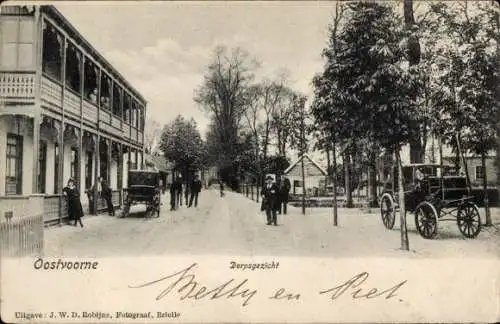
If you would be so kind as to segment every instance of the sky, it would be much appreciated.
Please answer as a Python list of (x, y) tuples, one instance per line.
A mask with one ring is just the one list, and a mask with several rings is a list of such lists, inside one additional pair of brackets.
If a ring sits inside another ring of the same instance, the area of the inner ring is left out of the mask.
[(175, 118), (179, 114), (196, 120), (203, 135), (207, 127), (208, 117), (193, 100), (194, 90), (201, 84), (213, 50), (218, 45), (225, 45), (230, 48), (240, 46), (261, 62), (258, 75), (272, 78), (283, 69), (287, 69), (292, 88), (312, 97), (311, 81), (313, 76), (323, 69), (322, 49), (327, 45), (328, 27), (334, 12), (335, 2), (213, 2), (209, 3), (191, 2), (131, 2), (119, 4), (74, 3), (56, 4), (57, 8), (74, 26), (148, 101), (147, 115), (163, 125)]

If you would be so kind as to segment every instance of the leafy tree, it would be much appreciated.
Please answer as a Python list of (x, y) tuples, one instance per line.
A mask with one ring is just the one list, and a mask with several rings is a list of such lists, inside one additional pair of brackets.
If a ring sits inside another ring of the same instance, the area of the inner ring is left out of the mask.
[[(323, 74), (315, 79), (317, 104), (315, 114), (316, 120), (326, 126), (343, 145), (347, 164), (351, 157), (357, 157), (364, 147), (379, 147), (396, 154), (401, 180), (402, 172), (400, 153), (401, 146), (408, 143), (416, 134), (415, 126), (418, 122), (414, 101), (410, 95), (414, 81), (409, 73), (403, 67), (405, 54), (400, 42), (404, 35), (402, 19), (394, 12), (393, 8), (380, 3), (363, 2), (361, 3), (348, 3), (345, 22), (335, 40), (335, 49), (331, 46), (323, 51), (327, 61)], [(406, 228), (406, 216), (402, 183), (400, 183), (399, 202), (401, 225), (401, 247), (408, 251), (409, 246)]]
[(192, 172), (203, 167), (206, 160), (206, 150), (194, 119), (186, 120), (183, 116), (179, 115), (164, 127), (161, 137), (160, 148), (163, 151), (165, 158), (172, 162), (176, 170), (180, 171), (187, 182)]
[[(448, 38), (450, 45), (443, 51), (438, 62), (438, 68), (440, 72), (438, 80), (439, 88), (434, 92), (435, 100), (440, 103), (440, 108), (436, 112), (439, 122), (439, 131), (447, 142), (457, 146), (461, 144), (464, 151), (470, 151), (480, 155), (483, 167), (487, 168), (485, 162), (488, 151), (494, 149), (498, 125), (491, 116), (498, 116), (499, 102), (496, 95), (498, 83), (498, 44), (499, 36), (494, 31), (499, 29), (497, 23), (498, 13), (480, 4), (463, 1), (450, 4), (432, 6), (433, 11), (437, 14), (444, 28), (442, 36)], [(489, 207), (487, 188), (487, 177), (483, 177), (484, 200), (486, 215), (486, 225), (491, 225), (491, 217)], [(462, 159), (469, 185), (470, 183), (469, 175), (465, 158)], [(474, 11), (469, 7), (474, 5)]]

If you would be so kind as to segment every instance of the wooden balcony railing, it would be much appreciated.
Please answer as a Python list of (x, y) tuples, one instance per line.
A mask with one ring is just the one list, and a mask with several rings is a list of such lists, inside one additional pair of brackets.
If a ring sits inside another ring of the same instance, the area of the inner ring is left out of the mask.
[(62, 88), (59, 84), (44, 75), (42, 78), (41, 91), (41, 99), (52, 107), (52, 108), (61, 109), (61, 102)]
[(118, 129), (121, 129), (121, 122), (120, 118), (116, 117), (117, 116), (112, 116), (112, 121), (111, 125), (114, 127)]
[(99, 120), (104, 122), (108, 124), (112, 123), (111, 122), (111, 112), (108, 110), (101, 109), (100, 112), (99, 116)]
[(122, 125), (122, 129), (124, 134), (124, 136), (128, 138), (130, 135), (130, 125), (124, 122)]
[(97, 123), (97, 118), (98, 110), (97, 106), (85, 100), (83, 102), (83, 119), (91, 123)]
[(139, 131), (138, 134), (138, 140), (136, 140), (140, 143), (144, 142), (143, 141), (143, 133)]
[(136, 129), (132, 127), (131, 132), (131, 136), (130, 136), (133, 141), (137, 141), (137, 129)]
[(33, 102), (35, 97), (35, 72), (0, 72), (0, 100), (5, 101), (23, 103), (29, 102)]
[(80, 109), (81, 99), (74, 93), (70, 90), (67, 89), (65, 92), (65, 98), (64, 103), (65, 107), (65, 112), (72, 114), (76, 117), (80, 117)]

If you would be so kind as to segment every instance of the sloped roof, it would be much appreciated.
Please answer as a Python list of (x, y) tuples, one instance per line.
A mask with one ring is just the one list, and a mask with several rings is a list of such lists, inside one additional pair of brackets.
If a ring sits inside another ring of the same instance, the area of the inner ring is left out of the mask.
[(326, 176), (327, 174), (327, 172), (318, 164), (306, 153), (301, 156), (284, 171), (284, 173), (285, 175), (297, 165), (303, 158), (307, 158), (322, 174)]
[(148, 165), (152, 166), (158, 170), (161, 171), (166, 172), (170, 172), (174, 166), (166, 160), (163, 156), (159, 155), (155, 155), (145, 154), (145, 161), (146, 165)]

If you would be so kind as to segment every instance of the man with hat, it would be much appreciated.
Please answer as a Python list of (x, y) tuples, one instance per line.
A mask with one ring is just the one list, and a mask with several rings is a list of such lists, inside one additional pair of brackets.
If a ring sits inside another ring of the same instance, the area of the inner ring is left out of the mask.
[(262, 195), (264, 202), (264, 207), (266, 212), (267, 220), (267, 225), (272, 225), (277, 226), (277, 205), (279, 202), (279, 189), (273, 181), (273, 177), (269, 175), (266, 178), (266, 183), (262, 191)]

